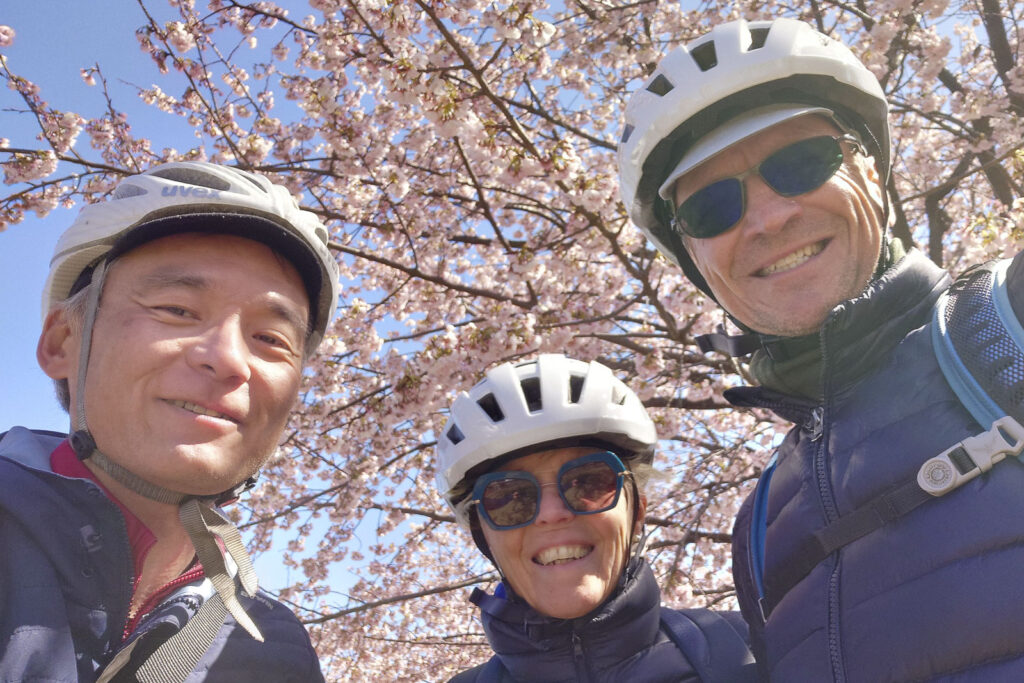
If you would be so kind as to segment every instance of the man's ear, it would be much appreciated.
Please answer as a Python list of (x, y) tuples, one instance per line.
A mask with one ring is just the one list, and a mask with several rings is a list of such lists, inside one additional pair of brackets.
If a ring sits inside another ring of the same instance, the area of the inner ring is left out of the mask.
[(49, 312), (43, 324), (43, 328), (37, 346), (36, 354), (38, 364), (45, 374), (55, 380), (68, 379), (74, 375), (77, 362), (78, 346), (78, 335), (74, 334), (63, 309), (55, 308)]
[(877, 166), (874, 157), (865, 154), (862, 158), (861, 168), (861, 172), (865, 180), (865, 189), (880, 214), (884, 209), (884, 199), (883, 195), (887, 190), (882, 186)]

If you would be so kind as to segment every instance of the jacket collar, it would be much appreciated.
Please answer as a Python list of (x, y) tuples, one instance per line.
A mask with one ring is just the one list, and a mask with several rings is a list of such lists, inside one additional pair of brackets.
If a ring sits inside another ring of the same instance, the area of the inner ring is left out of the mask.
[(593, 671), (606, 671), (655, 643), (660, 625), (660, 591), (653, 573), (643, 559), (635, 559), (625, 573), (625, 582), (606, 602), (589, 614), (575, 619), (556, 619), (541, 614), (517, 598), (503, 598), (476, 590), (470, 599), (480, 608), (483, 625), (492, 648), (516, 679), (528, 680), (540, 677), (546, 680), (574, 679), (574, 640), (580, 644), (586, 654), (587, 664)]
[(21, 464), (32, 469), (52, 472), (50, 459), (51, 453), (66, 439), (66, 435), (53, 432), (38, 430), (32, 430), (22, 427), (14, 427), (0, 436), (0, 456)]
[[(858, 297), (838, 304), (830, 313), (817, 335), (806, 337), (765, 339), (763, 349), (754, 354), (751, 364), (751, 371), (762, 386), (786, 394), (821, 400), (824, 393), (823, 373), (828, 372), (829, 393), (844, 390), (877, 368), (888, 353), (912, 330), (926, 323), (936, 300), (951, 283), (950, 276), (916, 249), (910, 249), (904, 257), (871, 282)], [(796, 388), (785, 379), (792, 376), (793, 364), (822, 368)]]

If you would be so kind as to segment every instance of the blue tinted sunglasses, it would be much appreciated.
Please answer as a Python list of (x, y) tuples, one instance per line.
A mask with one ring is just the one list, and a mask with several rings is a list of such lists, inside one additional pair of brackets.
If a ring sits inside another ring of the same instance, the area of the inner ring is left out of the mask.
[(524, 471), (502, 471), (488, 473), (479, 477), (474, 486), (472, 504), (476, 505), (483, 518), (493, 530), (508, 530), (526, 526), (534, 522), (539, 513), (542, 486), (557, 486), (559, 495), (569, 510), (578, 515), (598, 513), (612, 509), (617, 505), (624, 476), (631, 474), (616, 455), (610, 452), (598, 452), (567, 461), (559, 470), (556, 482), (541, 485), (531, 473)]
[(744, 179), (751, 174), (758, 174), (773, 191), (784, 197), (793, 197), (813, 191), (830, 179), (842, 165), (844, 158), (841, 142), (850, 142), (860, 148), (860, 143), (851, 135), (821, 136), (804, 139), (777, 150), (756, 166), (739, 175), (718, 180), (694, 192), (675, 211), (671, 226), (679, 233), (700, 239), (708, 239), (727, 232), (741, 220), (745, 212)]

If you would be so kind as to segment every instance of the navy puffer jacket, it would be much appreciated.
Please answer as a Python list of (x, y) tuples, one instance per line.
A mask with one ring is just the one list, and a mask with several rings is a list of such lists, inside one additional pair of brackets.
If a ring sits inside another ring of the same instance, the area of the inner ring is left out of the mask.
[[(1024, 464), (1012, 458), (942, 498), (933, 500), (830, 555), (780, 599), (762, 627), (749, 551), (752, 500), (745, 501), (734, 530), (734, 572), (743, 613), (751, 624), (755, 650), (773, 681), (876, 683), (891, 681), (945, 681), (993, 683), (1024, 680)], [(933, 353), (929, 326), (933, 302), (949, 285), (948, 276), (918, 252), (912, 251), (857, 299), (838, 305), (820, 331), (823, 403), (818, 404), (757, 387), (726, 392), (734, 405), (767, 407), (796, 424), (778, 450), (778, 463), (767, 496), (765, 576), (777, 576), (793, 549), (812, 532), (915, 474), (923, 462), (967, 437), (982, 432), (945, 381)], [(1022, 285), (1020, 257), (1009, 272), (1011, 302), (1020, 318)]]
[[(623, 587), (594, 612), (574, 620), (556, 619), (542, 615), (520, 601), (506, 599), (475, 591), (472, 599), (480, 608), (483, 625), (489, 642), (502, 668), (499, 680), (526, 681), (537, 683), (570, 681), (595, 682), (643, 681), (648, 683), (669, 682), (696, 682), (700, 680), (690, 663), (664, 630), (660, 622), (661, 594), (653, 573), (642, 559), (630, 564)], [(746, 642), (747, 628), (740, 615), (734, 612), (720, 612)], [(456, 676), (453, 682), (484, 681), (485, 664)], [(496, 679), (487, 675), (486, 683), (494, 683)]]
[[(98, 486), (87, 480), (62, 477), (50, 471), (49, 455), (62, 441), (64, 436), (13, 428), (0, 441), (0, 683), (34, 681), (88, 683), (97, 679), (97, 669), (108, 662), (122, 642), (133, 584), (131, 551), (123, 515)], [(323, 681), (319, 663), (304, 627), (287, 607), (261, 592), (253, 599), (242, 597), (242, 603), (267, 640), (259, 644), (228, 615), (215, 640), (187, 679), (187, 683), (253, 681), (305, 683)]]

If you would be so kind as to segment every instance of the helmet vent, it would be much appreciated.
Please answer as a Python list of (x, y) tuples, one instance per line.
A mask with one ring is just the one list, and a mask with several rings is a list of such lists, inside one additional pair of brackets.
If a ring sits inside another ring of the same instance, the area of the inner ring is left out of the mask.
[(751, 43), (748, 49), (749, 52), (763, 47), (767, 39), (770, 28), (755, 28), (750, 30), (751, 38)]
[(493, 422), (500, 422), (506, 418), (496, 399), (492, 393), (488, 393), (477, 401), (478, 405), (483, 409)]
[(527, 404), (528, 411), (531, 413), (539, 412), (543, 408), (541, 394), (540, 377), (530, 377), (521, 380), (520, 385)]
[(118, 185), (112, 195), (114, 199), (123, 199), (147, 194), (146, 190), (128, 182), (123, 182)]
[(695, 47), (690, 51), (690, 55), (694, 60), (698, 67), (703, 71), (707, 71), (714, 67), (718, 64), (716, 48), (714, 41), (709, 41)]
[(447, 438), (453, 445), (457, 444), (465, 439), (464, 435), (461, 431), (456, 424), (452, 424), (448, 430), (446, 434)]
[(193, 168), (171, 167), (169, 168), (159, 168), (149, 173), (149, 175), (177, 182), (224, 191), (230, 190), (230, 183), (212, 174), (197, 170)]
[(626, 143), (634, 130), (634, 126), (630, 124), (626, 124), (623, 130), (622, 135), (620, 140), (620, 144)]
[(240, 175), (241, 175), (259, 190), (264, 193), (267, 193), (266, 189), (262, 186), (256, 178), (249, 173), (239, 170)]
[(674, 89), (673, 85), (664, 74), (660, 74), (654, 79), (653, 79), (646, 89), (655, 94), (661, 96), (665, 95)]
[(569, 389), (570, 393), (569, 398), (570, 402), (574, 404), (579, 404), (585, 379), (585, 376), (569, 375)]
[(619, 405), (624, 405), (626, 401), (627, 397), (626, 393), (622, 391), (620, 387), (613, 386), (611, 399), (614, 404)]

